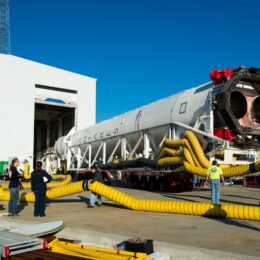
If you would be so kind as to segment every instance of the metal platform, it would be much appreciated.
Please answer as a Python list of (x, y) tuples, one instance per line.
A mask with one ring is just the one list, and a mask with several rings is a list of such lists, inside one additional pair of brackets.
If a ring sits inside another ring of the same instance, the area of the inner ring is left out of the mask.
[(0, 246), (1, 256), (3, 257), (7, 257), (18, 254), (26, 252), (33, 251), (39, 249), (43, 249), (47, 248), (47, 241), (42, 239), (16, 234), (8, 231), (2, 230), (0, 230)]

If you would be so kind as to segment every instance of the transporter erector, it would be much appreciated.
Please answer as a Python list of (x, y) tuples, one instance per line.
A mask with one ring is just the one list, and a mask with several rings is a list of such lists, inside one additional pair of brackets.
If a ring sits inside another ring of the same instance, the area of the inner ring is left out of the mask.
[[(121, 161), (133, 160), (139, 157), (154, 159), (158, 154), (165, 139), (181, 139), (187, 130), (192, 130), (198, 137), (207, 155), (210, 160), (217, 159), (220, 164), (231, 165), (241, 165), (256, 161), (260, 146), (260, 69), (239, 67), (234, 69), (212, 71), (210, 75), (212, 81), (162, 99), (89, 127), (76, 131), (72, 129), (69, 134), (57, 140), (54, 149), (58, 159), (66, 161), (68, 170), (79, 171), (98, 162), (106, 165), (117, 159)], [(161, 178), (165, 183), (165, 175), (170, 183), (174, 172), (182, 171), (182, 167), (174, 166), (161, 169), (149, 169), (149, 167), (140, 167), (136, 169), (122, 169), (131, 175), (134, 171), (135, 180), (149, 183), (153, 177), (160, 182)]]

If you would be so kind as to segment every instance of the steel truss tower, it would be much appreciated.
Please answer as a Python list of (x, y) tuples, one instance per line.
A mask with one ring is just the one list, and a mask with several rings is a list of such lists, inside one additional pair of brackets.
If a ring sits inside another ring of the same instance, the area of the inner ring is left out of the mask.
[(9, 7), (9, 0), (0, 0), (0, 53), (6, 54), (10, 54), (11, 53), (10, 36), (10, 26)]

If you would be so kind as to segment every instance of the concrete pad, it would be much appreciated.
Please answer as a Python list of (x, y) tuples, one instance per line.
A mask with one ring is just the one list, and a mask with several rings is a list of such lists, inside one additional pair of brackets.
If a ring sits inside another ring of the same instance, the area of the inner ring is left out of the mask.
[[(74, 239), (80, 230), (85, 234), (92, 234), (80, 240), (89, 241), (91, 237), (95, 237), (92, 232), (96, 232), (97, 240), (114, 241), (119, 241), (135, 237), (139, 237), (149, 239), (153, 239), (158, 248), (168, 249), (177, 259), (208, 259), (209, 256), (227, 259), (246, 259), (260, 257), (260, 222), (221, 219), (160, 213), (137, 212), (126, 209), (110, 201), (104, 199), (104, 204), (101, 208), (87, 209), (87, 204), (90, 192), (84, 192), (82, 193), (52, 201), (48, 204), (45, 218), (33, 218), (33, 204), (28, 204), (21, 212), (19, 217), (15, 218), (21, 221), (36, 223), (61, 219), (64, 221), (66, 228), (60, 233)], [(157, 193), (124, 188), (117, 188), (120, 190), (136, 197), (148, 199), (162, 199), (171, 200), (175, 199), (185, 201), (209, 201), (210, 195), (210, 190), (195, 190), (191, 192), (175, 193)], [(259, 205), (260, 189), (239, 187), (223, 187), (221, 194), (221, 198), (224, 203), (237, 203), (248, 205)], [(7, 202), (2, 203), (7, 207)], [(111, 235), (115, 236), (112, 240)]]

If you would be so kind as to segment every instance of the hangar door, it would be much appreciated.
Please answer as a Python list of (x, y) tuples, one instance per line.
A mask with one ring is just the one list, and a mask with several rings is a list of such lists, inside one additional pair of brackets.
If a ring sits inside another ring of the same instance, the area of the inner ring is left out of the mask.
[(53, 87), (48, 86), (36, 85), (35, 88), (35, 121), (34, 130), (34, 163), (38, 160), (42, 160), (46, 152), (50, 154), (53, 150), (55, 142), (58, 138), (67, 134), (70, 130), (70, 129), (76, 125), (76, 116), (75, 116), (77, 105), (77, 91), (72, 90)]

